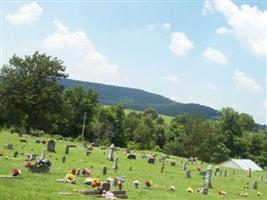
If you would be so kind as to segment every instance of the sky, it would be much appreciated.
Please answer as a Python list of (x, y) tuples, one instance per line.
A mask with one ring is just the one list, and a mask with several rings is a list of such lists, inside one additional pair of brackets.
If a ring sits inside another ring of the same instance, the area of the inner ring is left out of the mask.
[(7, 64), (10, 57), (14, 54), (22, 56), (31, 54), (37, 50), (62, 59), (70, 78), (80, 80), (137, 88), (162, 95), (182, 103), (197, 103), (209, 106), (219, 110), (225, 107), (231, 107), (240, 112), (244, 112), (253, 116), (257, 123), (267, 123), (267, 76), (266, 72), (267, 64), (267, 3), (263, 1), (200, 0), (182, 1), (51, 1), (3, 1), (1, 3), (1, 64)]

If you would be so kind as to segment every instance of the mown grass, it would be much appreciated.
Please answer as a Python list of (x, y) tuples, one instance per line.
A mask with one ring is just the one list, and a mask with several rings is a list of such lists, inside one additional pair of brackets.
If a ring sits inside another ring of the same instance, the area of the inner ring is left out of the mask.
[[(232, 174), (232, 170), (228, 170), (228, 177), (212, 177), (212, 183), (214, 188), (209, 190), (208, 196), (200, 195), (196, 191), (203, 183), (202, 177), (198, 173), (195, 165), (188, 165), (192, 172), (192, 179), (184, 178), (184, 173), (179, 165), (182, 158), (171, 156), (171, 159), (176, 161), (177, 165), (173, 168), (166, 160), (164, 173), (160, 174), (160, 165), (158, 161), (153, 165), (148, 164), (141, 157), (141, 155), (150, 152), (140, 151), (137, 152), (137, 160), (127, 160), (124, 148), (115, 153), (119, 160), (119, 170), (116, 175), (112, 169), (112, 162), (106, 159), (107, 150), (102, 150), (95, 148), (90, 156), (85, 155), (83, 147), (77, 143), (77, 148), (71, 148), (64, 165), (61, 161), (66, 144), (71, 144), (72, 142), (60, 140), (56, 141), (56, 153), (47, 153), (46, 157), (53, 162), (50, 173), (46, 174), (26, 172), (27, 170), (23, 165), (23, 160), (27, 157), (19, 155), (17, 159), (13, 158), (13, 154), (16, 150), (20, 153), (39, 153), (46, 146), (42, 144), (36, 144), (35, 140), (41, 138), (29, 137), (28, 142), (23, 149), (22, 147), (24, 143), (19, 142), (20, 137), (7, 131), (0, 131), (0, 152), (3, 151), (4, 156), (0, 158), (0, 175), (8, 175), (11, 168), (19, 168), (23, 171), (19, 177), (11, 179), (0, 178), (0, 194), (1, 200), (24, 200), (37, 199), (39, 200), (48, 199), (52, 200), (57, 199), (71, 200), (86, 199), (95, 199), (72, 191), (75, 189), (92, 189), (88, 186), (82, 184), (84, 177), (77, 177), (77, 184), (71, 184), (56, 182), (56, 179), (63, 178), (71, 168), (84, 168), (92, 166), (92, 177), (97, 177), (105, 181), (108, 177), (121, 176), (126, 176), (126, 181), (122, 188), (127, 191), (128, 199), (139, 200), (168, 200), (172, 199), (185, 200), (185, 199), (196, 200), (202, 199), (209, 200), (229, 199), (230, 200), (243, 199), (242, 197), (238, 197), (238, 193), (243, 192), (243, 187), (249, 181), (250, 189), (246, 191), (250, 194), (246, 199), (251, 200), (260, 199), (262, 200), (267, 199), (267, 188), (261, 180), (259, 176), (267, 174), (267, 172), (253, 172), (251, 178), (247, 177), (247, 172), (241, 171), (236, 171), (235, 175)], [(258, 180), (258, 191), (262, 193), (262, 196), (258, 197), (257, 192), (250, 187), (253, 180)], [(146, 189), (143, 183), (145, 179), (152, 179), (153, 185), (150, 189)], [(3, 145), (7, 143), (12, 143), (14, 147), (13, 150), (9, 150), (3, 149)], [(139, 180), (142, 184), (139, 189), (135, 189), (132, 183), (135, 180)], [(102, 176), (102, 167), (107, 165), (108, 169), (108, 176)], [(218, 195), (218, 190), (225, 190), (228, 194), (222, 197)], [(176, 187), (176, 192), (167, 191), (172, 184)], [(194, 193), (189, 193), (185, 190), (188, 186), (194, 189)], [(70, 192), (73, 194), (67, 195), (60, 195), (59, 192)], [(202, 164), (201, 166), (204, 170), (208, 165)], [(128, 170), (132, 165), (133, 171)], [(8, 155), (8, 159), (4, 158)]]

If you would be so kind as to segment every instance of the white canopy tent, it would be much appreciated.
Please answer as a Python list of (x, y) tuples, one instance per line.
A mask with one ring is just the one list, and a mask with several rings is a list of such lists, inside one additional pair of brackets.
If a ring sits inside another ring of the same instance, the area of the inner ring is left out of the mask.
[(221, 166), (229, 168), (244, 170), (249, 170), (250, 167), (252, 171), (263, 171), (263, 169), (261, 168), (255, 163), (251, 160), (247, 159), (231, 159), (229, 160), (224, 162), (220, 164)]

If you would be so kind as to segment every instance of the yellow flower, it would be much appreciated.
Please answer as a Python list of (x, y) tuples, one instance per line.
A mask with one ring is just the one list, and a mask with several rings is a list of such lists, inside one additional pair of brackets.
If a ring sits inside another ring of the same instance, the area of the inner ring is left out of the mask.
[(75, 181), (75, 175), (74, 175), (70, 173), (71, 174), (67, 174), (65, 178), (66, 179), (70, 181)]

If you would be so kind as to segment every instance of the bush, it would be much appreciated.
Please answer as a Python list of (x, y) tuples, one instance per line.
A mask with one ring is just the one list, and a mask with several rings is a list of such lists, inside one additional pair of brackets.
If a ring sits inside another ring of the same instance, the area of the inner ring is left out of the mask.
[(127, 149), (134, 150), (138, 149), (137, 148), (137, 144), (135, 142), (131, 141), (129, 141), (127, 145)]

